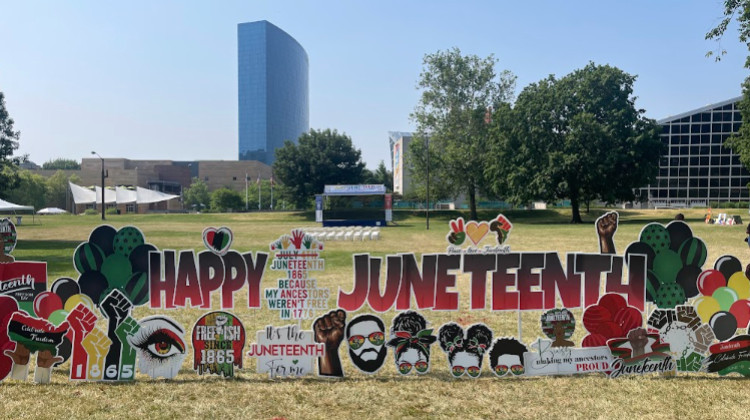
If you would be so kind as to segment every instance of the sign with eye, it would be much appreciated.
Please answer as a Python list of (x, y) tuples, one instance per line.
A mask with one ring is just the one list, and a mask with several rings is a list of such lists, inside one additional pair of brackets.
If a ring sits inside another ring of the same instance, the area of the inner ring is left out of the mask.
[(138, 367), (141, 373), (146, 374), (155, 379), (161, 377), (172, 379), (176, 376), (187, 354), (187, 350), (185, 342), (185, 329), (178, 323), (169, 317), (158, 315), (139, 320), (140, 328), (136, 334), (129, 338), (130, 343), (136, 350), (139, 362)]

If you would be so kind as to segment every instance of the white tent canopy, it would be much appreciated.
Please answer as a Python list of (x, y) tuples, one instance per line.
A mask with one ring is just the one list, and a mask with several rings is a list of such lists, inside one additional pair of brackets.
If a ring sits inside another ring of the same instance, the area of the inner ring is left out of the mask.
[[(174, 195), (139, 187), (134, 191), (124, 187), (118, 186), (115, 191), (107, 190), (105, 193), (105, 204), (127, 204), (131, 203), (144, 204), (156, 203), (171, 200), (179, 197), (179, 195)], [(75, 204), (86, 204), (101, 203), (101, 187), (96, 186), (94, 192), (90, 189), (71, 183), (69, 183)]]
[(69, 181), (69, 185), (72, 195), (73, 195), (73, 199), (76, 204), (91, 204), (96, 202), (97, 198), (96, 192), (84, 187), (79, 186), (70, 182)]
[(11, 211), (34, 211), (34, 206), (25, 206), (16, 204), (0, 199), (0, 211), (6, 212)]

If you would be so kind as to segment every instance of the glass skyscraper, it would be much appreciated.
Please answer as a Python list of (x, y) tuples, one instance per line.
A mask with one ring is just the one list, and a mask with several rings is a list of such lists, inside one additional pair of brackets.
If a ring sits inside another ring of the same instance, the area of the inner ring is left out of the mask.
[(661, 139), (666, 147), (666, 152), (660, 159), (659, 172), (655, 183), (641, 190), (647, 192), (650, 205), (660, 207), (668, 206), (677, 207), (708, 206), (715, 202), (746, 201), (750, 200), (750, 195), (747, 187), (750, 182), (750, 174), (739, 161), (739, 157), (731, 149), (724, 147), (725, 140), (740, 129), (742, 119), (736, 103), (742, 98), (738, 97), (657, 121), (662, 127)]
[(308, 56), (304, 49), (296, 40), (279, 28), (266, 21), (259, 21), (238, 24), (238, 105), (239, 127), (239, 160), (257, 160), (270, 165), (275, 161), (275, 150), (283, 145), (285, 140), (297, 141), (298, 137), (309, 130)]

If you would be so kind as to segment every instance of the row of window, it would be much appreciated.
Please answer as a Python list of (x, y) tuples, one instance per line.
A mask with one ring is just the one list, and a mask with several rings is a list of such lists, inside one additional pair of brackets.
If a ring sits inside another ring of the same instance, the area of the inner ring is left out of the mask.
[(664, 188), (671, 187), (681, 187), (685, 188), (690, 187), (745, 187), (750, 182), (750, 178), (742, 177), (733, 178), (726, 177), (722, 178), (658, 178), (652, 187), (660, 187)]
[(740, 200), (747, 200), (750, 196), (747, 188), (727, 188), (705, 189), (698, 188), (694, 189), (650, 189), (648, 193), (651, 200), (657, 199), (684, 198), (696, 199), (713, 198)]
[(662, 142), (665, 146), (686, 145), (711, 144), (718, 145), (722, 145), (731, 134), (732, 133), (726, 134), (703, 134), (681, 135), (661, 135)]
[(673, 135), (678, 134), (699, 134), (722, 133), (731, 133), (736, 132), (741, 124), (741, 122), (726, 122), (718, 123), (689, 124), (668, 124), (663, 126), (662, 131), (663, 135), (670, 133)]
[(698, 166), (709, 166), (707, 165), (716, 166), (720, 165), (723, 166), (741, 166), (739, 159), (735, 154), (731, 156), (707, 156), (671, 157), (664, 157), (660, 158), (660, 167), (685, 167), (689, 166), (693, 167)]
[(659, 178), (672, 177), (712, 177), (721, 176), (746, 177), (750, 176), (746, 169), (738, 166), (732, 167), (723, 166), (719, 167), (715, 166), (713, 167), (698, 167), (660, 168), (658, 176)]

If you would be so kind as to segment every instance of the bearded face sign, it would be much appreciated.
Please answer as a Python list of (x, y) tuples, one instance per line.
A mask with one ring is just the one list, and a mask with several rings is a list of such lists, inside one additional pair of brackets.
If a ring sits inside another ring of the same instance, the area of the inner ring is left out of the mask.
[(387, 354), (387, 348), (385, 345), (385, 325), (379, 317), (368, 314), (356, 316), (347, 326), (346, 331), (346, 339), (348, 343), (350, 360), (361, 371), (368, 374), (376, 373), (383, 365)]

